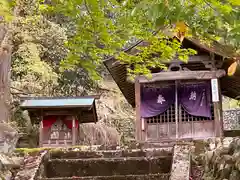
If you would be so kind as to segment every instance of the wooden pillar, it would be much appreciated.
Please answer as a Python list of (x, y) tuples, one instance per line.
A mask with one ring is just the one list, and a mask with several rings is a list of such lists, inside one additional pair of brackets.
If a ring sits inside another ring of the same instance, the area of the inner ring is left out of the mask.
[(222, 137), (223, 135), (223, 121), (221, 105), (221, 98), (220, 87), (219, 80), (216, 78), (211, 80), (212, 99), (214, 110), (214, 122), (215, 136), (218, 137)]
[(177, 92), (178, 88), (178, 83), (179, 82), (175, 81), (175, 116), (176, 130), (176, 139), (180, 138), (179, 137), (179, 129), (178, 114), (178, 90)]
[(142, 125), (141, 120), (140, 109), (140, 105), (141, 101), (140, 103), (141, 98), (140, 91), (140, 84), (138, 80), (136, 78), (135, 85), (135, 105), (136, 115), (135, 130), (135, 137), (137, 142), (139, 142), (143, 140), (142, 137), (142, 132), (144, 132), (141, 127)]
[(44, 134), (43, 129), (43, 114), (41, 110), (40, 120), (39, 133), (39, 147), (42, 147), (43, 145), (43, 138)]
[(219, 112), (220, 116), (220, 136), (223, 137), (224, 135), (224, 130), (223, 115), (222, 100), (222, 94), (221, 90), (220, 81), (218, 81), (219, 87), (218, 85), (219, 89), (220, 100), (219, 104), (220, 114)]
[[(221, 93), (221, 92), (219, 80), (217, 76), (215, 76), (215, 77), (211, 79), (211, 85), (212, 95), (212, 99), (214, 110), (214, 125), (215, 137), (222, 137), (223, 135), (223, 123), (222, 108), (222, 104), (221, 98), (222, 100)], [(215, 55), (214, 53), (210, 53), (210, 59), (212, 63), (212, 66), (211, 70), (216, 70), (217, 68), (216, 66)]]
[(75, 120), (75, 116), (72, 116), (72, 144), (73, 146), (76, 145), (76, 127)]

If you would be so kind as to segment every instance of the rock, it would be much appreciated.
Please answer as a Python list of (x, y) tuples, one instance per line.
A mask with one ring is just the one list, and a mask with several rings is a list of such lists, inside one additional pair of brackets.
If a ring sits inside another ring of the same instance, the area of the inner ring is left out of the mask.
[(237, 152), (232, 155), (232, 157), (235, 161), (239, 159), (240, 159), (240, 151)]
[(223, 155), (223, 158), (227, 164), (234, 164), (235, 161), (234, 161), (232, 156), (230, 155)]
[(240, 176), (240, 172), (236, 170), (233, 170), (230, 175), (229, 180), (237, 180)]
[(232, 143), (234, 139), (231, 137), (227, 137), (223, 139), (223, 142), (222, 147), (224, 147), (228, 148), (231, 143)]
[(15, 165), (14, 164), (14, 168), (19, 168), (24, 162), (24, 157), (11, 157), (11, 158)]
[(240, 159), (238, 159), (235, 164), (236, 169), (239, 171), (240, 171)]
[(0, 180), (11, 180), (12, 178), (12, 173), (8, 170), (6, 171), (0, 171)]
[(15, 180), (33, 180), (37, 174), (42, 162), (43, 162), (44, 156), (46, 155), (47, 151), (44, 151), (39, 154), (35, 154), (34, 156), (29, 156), (25, 157), (24, 164), (20, 170), (21, 171), (18, 171), (15, 177)]
[(228, 179), (231, 173), (232, 167), (232, 165), (226, 164), (223, 169), (222, 169), (220, 173), (221, 174), (220, 178), (221, 176), (221, 179)]
[(19, 168), (20, 166), (20, 161), (16, 161), (9, 157), (4, 154), (0, 154), (0, 160), (2, 167), (1, 169), (7, 169), (7, 170), (15, 168)]
[(211, 141), (210, 140), (209, 146), (209, 150), (213, 150), (217, 147), (216, 146), (215, 142)]
[[(222, 141), (222, 145), (219, 140), (210, 140), (208, 141), (212, 147), (212, 151), (206, 151), (205, 154), (204, 163), (205, 171), (203, 176), (202, 179), (207, 180), (214, 180), (212, 179), (221, 180), (240, 180), (240, 139), (239, 137), (237, 138), (224, 138)], [(216, 144), (217, 141), (217, 146)]]
[(220, 155), (219, 153), (220, 156), (224, 155), (228, 155), (229, 153), (229, 148), (227, 147), (220, 147), (219, 150)]
[(4, 123), (0, 123), (0, 154), (1, 152), (4, 153), (12, 153), (14, 150), (19, 137), (17, 131), (8, 125), (9, 124)]
[(214, 153), (214, 151), (207, 151), (206, 154), (206, 162), (210, 163), (213, 157)]

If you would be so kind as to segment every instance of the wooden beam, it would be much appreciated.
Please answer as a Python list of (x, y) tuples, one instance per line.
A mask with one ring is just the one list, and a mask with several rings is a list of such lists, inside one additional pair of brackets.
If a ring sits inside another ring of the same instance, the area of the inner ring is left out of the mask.
[(222, 94), (221, 89), (220, 82), (218, 82), (219, 86), (219, 97), (220, 95), (219, 99), (220, 97), (219, 107), (220, 121), (220, 136), (223, 137), (224, 135), (224, 130), (223, 115), (223, 107), (222, 102), (223, 102), (222, 98)]
[(43, 138), (44, 134), (43, 129), (43, 113), (41, 109), (41, 113), (40, 118), (41, 119), (39, 129), (39, 147), (42, 147), (43, 145)]
[(92, 110), (95, 124), (97, 123), (98, 119), (96, 111), (96, 106), (95, 101), (94, 101)]
[(139, 81), (136, 80), (135, 83), (135, 97), (136, 111), (136, 115), (135, 130), (135, 137), (137, 142), (142, 141), (141, 136), (142, 132), (141, 131), (141, 122), (140, 107), (140, 97), (141, 99), (140, 92), (140, 85)]
[(75, 112), (71, 110), (69, 111), (64, 111), (58, 110), (60, 111), (51, 111), (43, 112), (43, 116), (59, 115), (73, 115), (74, 113)]
[(89, 98), (100, 99), (101, 95), (89, 95), (87, 96), (70, 96), (64, 97), (60, 96), (56, 97), (20, 97), (21, 102), (22, 101), (27, 100), (46, 100), (44, 99), (51, 100), (66, 99), (84, 99)]
[[(218, 96), (214, 98), (213, 94), (212, 96), (213, 100), (214, 114), (214, 122), (215, 136), (218, 137), (222, 137), (223, 135), (223, 122), (222, 109), (221, 102), (222, 104), (221, 95), (221, 91), (219, 79), (220, 77), (216, 75), (214, 78), (214, 75), (211, 79), (216, 79), (217, 83), (214, 85), (214, 80), (213, 80), (211, 84), (212, 86), (212, 91), (216, 88), (216, 89), (218, 93), (213, 93)], [(210, 53), (210, 57), (212, 62), (213, 62), (213, 66), (211, 70), (214, 71), (214, 70), (216, 71), (217, 69), (216, 64), (215, 55), (214, 53)]]
[(150, 83), (160, 81), (179, 80), (210, 80), (210, 79), (223, 77), (226, 73), (225, 70), (216, 70), (214, 71), (170, 71), (157, 73), (153, 73), (151, 78), (148, 79), (147, 77), (143, 76), (138, 76), (137, 79), (140, 83)]
[(223, 135), (223, 119), (222, 115), (221, 102), (222, 104), (221, 100), (220, 87), (219, 81), (217, 78), (217, 83), (218, 95), (219, 101), (213, 102), (214, 110), (214, 122), (215, 136), (218, 137), (222, 137)]
[(175, 81), (175, 116), (176, 130), (176, 139), (180, 138), (179, 137), (179, 130), (178, 115), (178, 92), (177, 94), (178, 90), (177, 92), (178, 86), (178, 81)]
[(72, 145), (75, 146), (76, 144), (76, 126), (75, 121), (75, 117), (73, 114), (72, 119)]

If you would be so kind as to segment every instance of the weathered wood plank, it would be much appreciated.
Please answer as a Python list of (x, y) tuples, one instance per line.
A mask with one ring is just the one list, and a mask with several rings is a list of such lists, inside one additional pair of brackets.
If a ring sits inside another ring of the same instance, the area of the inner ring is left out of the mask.
[[(194, 121), (190, 122), (186, 121), (181, 123), (181, 131), (179, 132), (179, 136), (180, 137), (176, 138), (176, 124), (175, 122), (156, 124), (148, 124), (147, 127), (147, 141), (161, 141), (164, 139), (174, 140), (174, 139), (178, 140), (191, 138), (194, 139), (202, 139), (215, 137), (214, 126), (214, 121), (212, 120), (205, 120), (201, 121)], [(191, 131), (191, 126), (192, 126), (194, 130), (194, 135)], [(170, 128), (170, 132), (168, 132), (168, 125)], [(157, 137), (157, 133), (159, 133), (159, 137)]]
[(176, 130), (176, 139), (180, 138), (179, 137), (179, 129), (180, 131), (179, 126), (178, 117), (179, 119), (178, 110), (178, 104), (179, 106), (178, 101), (178, 90), (177, 92), (178, 88), (178, 81), (175, 81), (175, 116)]
[(141, 141), (141, 122), (140, 107), (140, 84), (136, 79), (135, 86), (135, 96), (136, 112), (136, 116), (135, 129), (136, 127), (135, 131), (136, 131), (135, 133), (136, 141)]
[(215, 125), (214, 123), (215, 129), (215, 136), (218, 137), (222, 137), (223, 135), (223, 120), (222, 111), (221, 102), (222, 104), (220, 96), (221, 95), (220, 90), (220, 84), (218, 79), (218, 89), (219, 101), (217, 102), (213, 102), (214, 110), (214, 119)]
[(76, 145), (77, 131), (76, 125), (75, 122), (75, 116), (72, 116), (72, 144), (73, 146)]
[(43, 113), (42, 109), (40, 115), (40, 119), (39, 134), (39, 147), (42, 147), (43, 145), (44, 134), (43, 127)]
[(225, 70), (218, 70), (214, 71), (172, 71), (156, 73), (153, 73), (151, 78), (148, 78), (144, 76), (138, 76), (137, 79), (140, 83), (150, 83), (159, 81), (178, 80), (188, 80), (192, 79), (199, 80), (209, 80), (213, 78), (218, 78), (222, 77), (226, 74)]
[[(215, 136), (218, 137), (222, 137), (223, 135), (223, 125), (222, 110), (221, 103), (222, 105), (221, 96), (221, 92), (219, 80), (220, 77), (216, 77), (218, 76), (211, 78), (213, 79), (217, 79), (217, 89), (218, 93), (217, 97), (219, 100), (215, 102), (213, 102), (214, 110), (214, 122)], [(216, 64), (215, 58), (215, 54), (211, 53), (210, 52), (210, 57), (213, 63), (213, 66), (211, 70), (213, 71), (217, 69)], [(213, 91), (213, 88), (212, 89)]]

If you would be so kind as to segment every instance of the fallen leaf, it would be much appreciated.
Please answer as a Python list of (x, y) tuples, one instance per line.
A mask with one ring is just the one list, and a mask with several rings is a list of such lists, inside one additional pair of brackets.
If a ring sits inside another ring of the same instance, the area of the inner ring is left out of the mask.
[(238, 63), (236, 62), (235, 62), (231, 64), (228, 69), (228, 76), (233, 76), (236, 71)]

